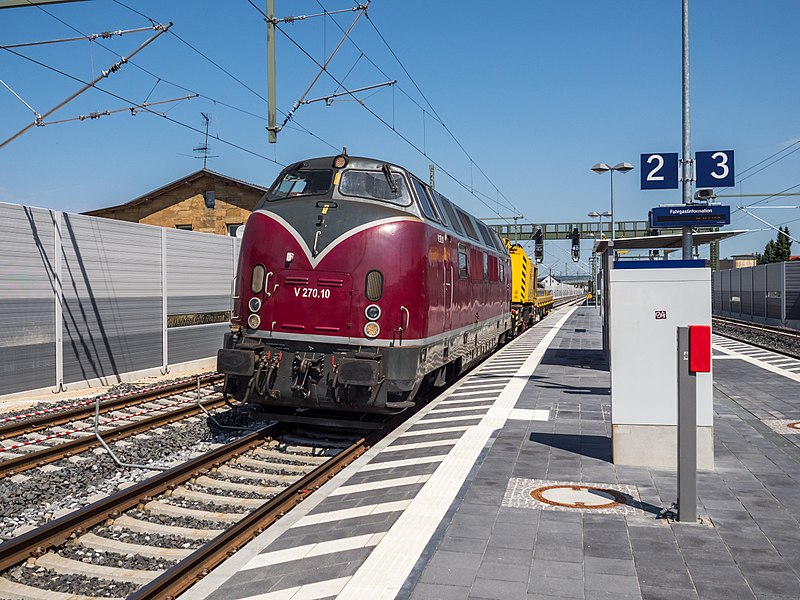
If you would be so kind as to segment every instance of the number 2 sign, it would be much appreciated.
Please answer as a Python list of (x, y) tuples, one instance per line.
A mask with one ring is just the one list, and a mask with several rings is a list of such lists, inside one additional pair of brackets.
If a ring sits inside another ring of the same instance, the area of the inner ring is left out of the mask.
[(641, 189), (677, 189), (679, 180), (678, 173), (678, 153), (656, 153), (652, 154), (640, 154)]

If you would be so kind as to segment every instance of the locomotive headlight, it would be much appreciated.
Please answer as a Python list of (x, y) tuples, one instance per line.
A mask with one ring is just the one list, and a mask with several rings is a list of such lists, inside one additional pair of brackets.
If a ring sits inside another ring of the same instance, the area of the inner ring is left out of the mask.
[(378, 319), (381, 314), (381, 310), (379, 306), (374, 304), (368, 306), (365, 310), (365, 315), (367, 319), (374, 321)]
[(248, 318), (247, 322), (249, 327), (252, 329), (258, 329), (261, 323), (261, 318), (256, 314), (251, 314)]
[(339, 155), (334, 158), (333, 164), (334, 168), (340, 169), (345, 167), (348, 163), (347, 156), (343, 155)]
[(370, 338), (374, 338), (378, 336), (380, 332), (380, 328), (378, 323), (372, 321), (367, 323), (364, 327), (364, 333), (366, 337)]
[(249, 301), (248, 306), (251, 312), (255, 313), (259, 311), (261, 307), (261, 300), (257, 297), (252, 297)]

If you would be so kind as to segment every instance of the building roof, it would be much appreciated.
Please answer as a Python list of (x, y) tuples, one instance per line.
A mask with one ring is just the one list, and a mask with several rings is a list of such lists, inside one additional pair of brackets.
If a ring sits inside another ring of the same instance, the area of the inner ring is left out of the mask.
[(174, 181), (127, 202), (119, 205), (95, 209), (82, 213), (91, 216), (98, 216), (99, 213), (103, 213), (110, 210), (117, 210), (136, 206), (170, 191), (171, 190), (185, 184), (196, 180), (204, 176), (208, 176), (244, 187), (250, 188), (261, 193), (266, 193), (269, 188), (246, 182), (204, 168), (180, 178)]
[[(613, 248), (618, 251), (623, 250), (670, 249), (682, 249), (682, 234), (666, 234), (668, 235), (649, 236), (634, 238), (615, 238)], [(693, 233), (693, 246), (701, 245), (739, 235), (748, 231), (742, 230), (698, 232)], [(604, 239), (597, 242), (594, 251), (601, 254), (608, 251), (609, 241)]]

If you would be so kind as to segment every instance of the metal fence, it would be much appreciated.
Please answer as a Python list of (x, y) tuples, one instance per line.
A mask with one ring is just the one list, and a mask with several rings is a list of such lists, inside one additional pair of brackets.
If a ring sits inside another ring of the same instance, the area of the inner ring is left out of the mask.
[(800, 329), (800, 260), (791, 262), (775, 263), (744, 268), (722, 270), (712, 273), (713, 307), (713, 314), (773, 325), (780, 325)]
[(31, 207), (0, 203), (0, 221), (3, 231), (0, 246), (0, 395), (52, 386), (56, 392), (68, 384), (108, 380), (127, 373), (157, 369), (167, 373), (170, 365), (212, 357), (221, 345), (229, 314), (231, 285), (238, 256), (239, 240), (229, 237), (136, 224)]

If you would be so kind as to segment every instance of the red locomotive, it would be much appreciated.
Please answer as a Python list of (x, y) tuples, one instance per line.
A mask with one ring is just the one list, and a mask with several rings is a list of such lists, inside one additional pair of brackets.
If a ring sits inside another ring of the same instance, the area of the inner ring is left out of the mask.
[(485, 356), (511, 333), (510, 263), (507, 249), (497, 234), (402, 167), (382, 161), (341, 155), (300, 161), (283, 170), (248, 220), (242, 241), (235, 290), (231, 330), (218, 354), (218, 370), (226, 375), (226, 390), (240, 400), (271, 406), (327, 408), (365, 412), (390, 412), (410, 406), (422, 384), (440, 386)]

